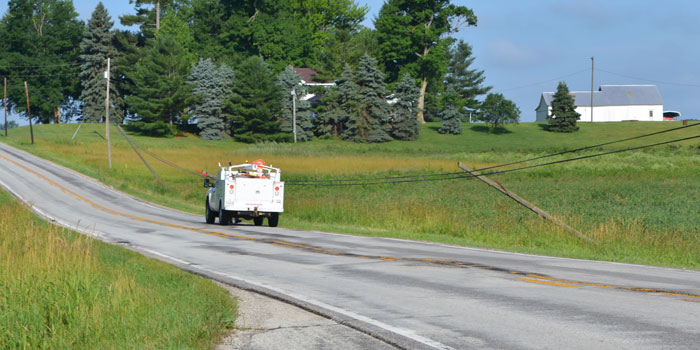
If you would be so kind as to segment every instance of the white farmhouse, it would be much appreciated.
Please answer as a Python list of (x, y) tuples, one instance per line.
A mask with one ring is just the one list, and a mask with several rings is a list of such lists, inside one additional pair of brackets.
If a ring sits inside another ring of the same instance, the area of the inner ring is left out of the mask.
[[(663, 121), (663, 101), (658, 88), (654, 85), (603, 85), (593, 93), (593, 117), (591, 121), (591, 91), (577, 91), (569, 93), (575, 98), (576, 111), (581, 114), (579, 122), (651, 121)], [(552, 109), (551, 104), (554, 92), (544, 92), (536, 109), (536, 121), (545, 123)]]

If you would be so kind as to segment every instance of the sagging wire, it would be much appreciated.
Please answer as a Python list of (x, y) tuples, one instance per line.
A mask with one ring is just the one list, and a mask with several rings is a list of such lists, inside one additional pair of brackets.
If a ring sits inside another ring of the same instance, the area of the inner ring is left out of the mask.
[[(566, 154), (573, 153), (614, 144), (657, 135), (675, 131), (700, 125), (700, 123), (696, 123), (656, 132), (640, 135), (632, 137), (573, 149), (522, 160), (485, 167), (473, 170), (476, 172), (495, 169), (529, 162)], [(437, 180), (453, 179), (449, 177), (464, 173), (460, 172), (449, 172), (430, 174), (423, 174), (396, 176), (391, 176), (375, 178), (371, 180), (370, 184), (384, 183), (378, 181), (388, 180), (419, 179), (412, 181), (399, 181), (402, 182), (408, 182), (429, 181), (433, 177), (439, 177)], [(358, 179), (344, 179), (312, 180), (298, 180), (286, 181), (286, 184), (293, 185), (327, 185), (347, 182), (358, 183)], [(389, 183), (398, 183), (396, 182), (386, 182)]]

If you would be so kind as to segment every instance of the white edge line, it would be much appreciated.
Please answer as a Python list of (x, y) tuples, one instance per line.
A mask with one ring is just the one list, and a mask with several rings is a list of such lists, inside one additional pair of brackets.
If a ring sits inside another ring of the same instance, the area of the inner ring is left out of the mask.
[(266, 289), (315, 306), (335, 312), (402, 336), (440, 350), (455, 350), (453, 348), (428, 338), (416, 334), (415, 331), (393, 326), (371, 318), (342, 308), (327, 304), (323, 302), (279, 288), (262, 283), (238, 277), (198, 265), (146, 248), (138, 247), (142, 250), (154, 255), (179, 262), (193, 268), (230, 279)]
[[(184, 260), (146, 248), (137, 246), (132, 246), (138, 249), (146, 252), (187, 266), (196, 269), (269, 290), (279, 293), (293, 299), (335, 312), (343, 315), (399, 335), (439, 350), (455, 350), (453, 348), (431, 339), (416, 334), (415, 331), (393, 326), (360, 314), (294, 293), (262, 283), (234, 276), (207, 268), (202, 267)], [(108, 241), (103, 234), (98, 233), (94, 229), (90, 230), (69, 224), (50, 215), (35, 206), (30, 204), (9, 187), (0, 179), (0, 186), (27, 205), (33, 212), (57, 225), (97, 238), (103, 241)]]

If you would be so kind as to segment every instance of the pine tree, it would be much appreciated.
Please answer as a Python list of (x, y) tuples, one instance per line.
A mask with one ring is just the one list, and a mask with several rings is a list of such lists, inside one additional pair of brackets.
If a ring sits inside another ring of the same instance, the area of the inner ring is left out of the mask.
[(350, 118), (351, 111), (355, 109), (357, 105), (355, 94), (358, 90), (357, 84), (354, 81), (354, 72), (350, 66), (346, 64), (342, 73), (336, 83), (337, 85), (335, 89), (331, 89), (328, 95), (322, 101), (316, 125), (316, 134), (321, 138), (339, 137), (345, 133), (346, 124)]
[(491, 86), (482, 86), (485, 80), (484, 71), (475, 69), (469, 69), (475, 59), (472, 55), (472, 46), (461, 40), (447, 50), (448, 68), (445, 78), (445, 84), (452, 87), (457, 92), (460, 97), (456, 106), (458, 110), (463, 107), (467, 107), (471, 109), (478, 109), (479, 103), (476, 98), (487, 93), (491, 90)]
[(392, 140), (389, 134), (391, 126), (390, 123), (390, 116), (388, 112), (388, 105), (385, 98), (386, 94), (385, 86), (383, 82), (384, 76), (377, 68), (377, 61), (365, 54), (360, 61), (356, 77), (357, 91), (355, 95), (357, 106), (351, 113), (347, 124), (347, 128), (342, 136), (343, 138), (357, 142), (383, 142)]
[(232, 132), (236, 140), (251, 143), (261, 141), (274, 141), (279, 142), (291, 140), (291, 135), (281, 132), (277, 117), (280, 113), (280, 90), (276, 83), (275, 77), (270, 71), (264, 60), (258, 56), (251, 56), (239, 65), (239, 68), (234, 86)]
[(134, 94), (127, 97), (127, 102), (130, 106), (131, 112), (135, 113), (140, 121), (144, 122), (144, 126), (158, 122), (172, 125), (186, 116), (184, 111), (192, 99), (191, 85), (185, 84), (190, 68), (186, 50), (171, 36), (163, 35), (156, 38), (146, 50), (146, 54), (136, 65), (130, 76), (134, 83)]
[(448, 87), (448, 88), (443, 99), (445, 103), (445, 107), (441, 113), (442, 125), (438, 132), (444, 134), (461, 134), (462, 130), (461, 121), (462, 115), (455, 105), (459, 95), (457, 93), (452, 87)]
[(403, 140), (416, 140), (419, 132), (419, 125), (416, 118), (417, 112), (417, 100), (419, 95), (419, 91), (415, 85), (415, 80), (409, 74), (405, 74), (401, 79), (396, 89), (394, 96), (396, 101), (391, 107), (391, 136), (396, 139)]
[[(281, 115), (280, 128), (282, 132), (293, 133), (293, 118), (292, 109), (294, 106), (291, 99), (295, 98), (296, 116), (296, 123), (297, 141), (309, 141), (313, 136), (313, 126), (310, 113), (310, 103), (306, 100), (300, 99), (307, 94), (306, 89), (300, 85), (301, 78), (290, 65), (278, 76), (277, 83), (281, 90)], [(294, 90), (295, 94), (292, 96), (291, 91)]]
[(197, 100), (192, 104), (191, 112), (197, 119), (197, 126), (200, 130), (200, 137), (205, 140), (216, 140), (225, 138), (226, 117), (223, 112), (224, 104), (227, 98), (229, 98), (232, 92), (232, 86), (234, 79), (234, 72), (224, 64), (217, 68), (210, 59), (201, 60), (193, 67), (187, 83), (193, 86), (192, 93)]
[[(80, 78), (83, 89), (79, 99), (83, 104), (83, 122), (101, 122), (105, 114), (105, 100), (106, 80), (103, 75), (106, 70), (107, 58), (115, 59), (118, 53), (112, 44), (112, 34), (111, 30), (113, 23), (107, 11), (100, 1), (95, 9), (84, 33), (80, 46)], [(110, 89), (110, 116), (117, 122), (121, 122), (122, 111), (115, 110), (115, 106), (120, 106), (121, 97), (116, 91), (116, 84), (111, 84)]]
[(556, 93), (554, 95), (552, 101), (552, 112), (550, 116), (548, 116), (549, 128), (550, 131), (559, 132), (573, 132), (579, 129), (575, 122), (580, 119), (580, 114), (575, 109), (576, 107), (574, 97), (569, 92), (567, 85), (563, 82), (559, 82)]

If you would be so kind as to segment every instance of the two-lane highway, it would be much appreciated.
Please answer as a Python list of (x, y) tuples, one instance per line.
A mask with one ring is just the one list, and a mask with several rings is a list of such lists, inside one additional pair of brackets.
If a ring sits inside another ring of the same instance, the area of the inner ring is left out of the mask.
[(155, 256), (189, 270), (271, 295), (322, 314), (402, 348), (449, 349), (696, 349), (700, 348), (700, 271), (675, 269), (528, 255), (392, 239), (354, 236), (268, 227), (206, 225), (203, 217), (160, 207), (115, 191), (87, 177), (0, 143), (0, 185), (31, 206), (39, 214), (57, 223)]

